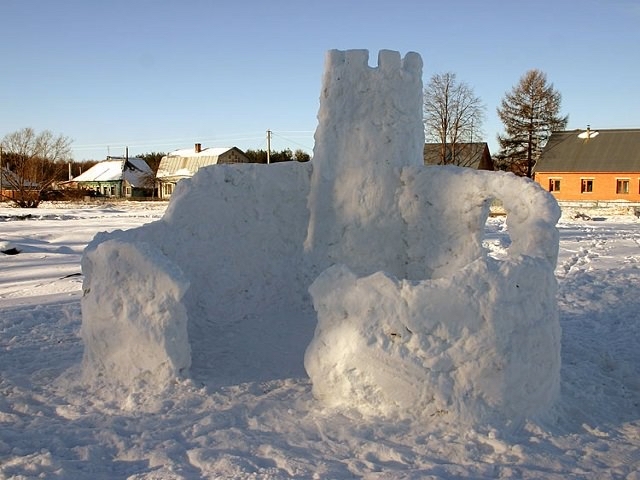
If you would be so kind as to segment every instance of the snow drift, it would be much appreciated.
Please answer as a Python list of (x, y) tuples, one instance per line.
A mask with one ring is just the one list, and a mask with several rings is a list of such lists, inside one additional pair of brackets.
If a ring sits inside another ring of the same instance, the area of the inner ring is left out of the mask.
[[(163, 219), (134, 230), (98, 235), (86, 249), (83, 261), (85, 296), (82, 303), (85, 377), (106, 376), (127, 384), (161, 370), (160, 384), (171, 374), (181, 374), (191, 361), (191, 376), (237, 382), (240, 372), (252, 371), (263, 378), (281, 378), (298, 374), (303, 360), (317, 398), (329, 405), (357, 409), (365, 414), (395, 414), (410, 411), (433, 415), (445, 411), (465, 420), (516, 419), (546, 411), (558, 395), (560, 362), (560, 331), (556, 307), (554, 270), (558, 252), (556, 224), (561, 212), (551, 196), (531, 181), (508, 174), (422, 165), (422, 62), (418, 54), (380, 51), (377, 67), (368, 67), (368, 51), (330, 51), (326, 61), (313, 162), (306, 164), (212, 166), (181, 182)], [(504, 202), (511, 242), (506, 259), (491, 259), (483, 247), (483, 229), (494, 197)], [(139, 280), (161, 274), (162, 281), (138, 288), (114, 274), (111, 257), (118, 248), (128, 253), (119, 257), (119, 271), (133, 273)], [(104, 359), (117, 357), (124, 350), (149, 359), (132, 369)], [(113, 308), (108, 291), (124, 305), (141, 305), (169, 296), (166, 308)], [(308, 329), (309, 345), (292, 345), (288, 338), (300, 338), (300, 330)], [(160, 332), (139, 341), (140, 324)], [(290, 365), (291, 351), (299, 353), (300, 365)], [(311, 304), (317, 312), (317, 327), (313, 335)], [(184, 311), (187, 320), (188, 342), (183, 340)]]

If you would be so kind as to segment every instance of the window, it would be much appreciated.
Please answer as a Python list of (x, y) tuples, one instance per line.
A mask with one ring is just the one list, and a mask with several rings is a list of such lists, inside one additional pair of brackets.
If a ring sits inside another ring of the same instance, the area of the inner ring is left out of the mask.
[(619, 194), (628, 194), (629, 192), (629, 179), (617, 179), (616, 182), (616, 193)]
[(560, 183), (561, 185), (560, 179), (549, 179), (549, 191), (552, 192), (556, 191), (560, 191)]
[(589, 193), (593, 191), (593, 180), (591, 179), (582, 179), (581, 182), (581, 193)]

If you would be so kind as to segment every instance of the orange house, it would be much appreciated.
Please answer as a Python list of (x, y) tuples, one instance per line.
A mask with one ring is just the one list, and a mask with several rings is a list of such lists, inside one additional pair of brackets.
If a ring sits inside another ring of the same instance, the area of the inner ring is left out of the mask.
[(587, 131), (563, 131), (553, 132), (534, 169), (534, 179), (553, 194), (558, 201), (617, 201), (640, 202), (640, 129), (614, 129), (594, 131), (587, 127)]

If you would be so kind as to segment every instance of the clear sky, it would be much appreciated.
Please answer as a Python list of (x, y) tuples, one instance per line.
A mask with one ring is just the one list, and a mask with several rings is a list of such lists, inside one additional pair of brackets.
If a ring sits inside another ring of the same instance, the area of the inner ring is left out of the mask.
[(528, 69), (540, 68), (563, 96), (562, 113), (570, 115), (568, 128), (640, 128), (640, 0), (540, 0), (533, 2), (514, 0), (389, 0), (385, 1), (325, 0), (223, 0), (106, 0), (0, 0), (0, 137), (26, 127), (70, 136), (75, 160), (100, 160), (109, 155), (122, 155), (128, 145), (130, 155), (189, 147), (199, 141), (204, 147), (237, 146), (242, 149), (266, 149), (266, 129), (273, 131), (272, 149), (312, 150), (325, 52), (330, 49), (369, 49), (371, 66), (376, 66), (378, 50), (417, 51), (424, 60), (424, 83), (435, 73), (453, 72), (479, 96), (488, 108), (483, 131), (493, 154), (497, 152), (496, 136), (503, 128), (495, 112), (502, 98)]

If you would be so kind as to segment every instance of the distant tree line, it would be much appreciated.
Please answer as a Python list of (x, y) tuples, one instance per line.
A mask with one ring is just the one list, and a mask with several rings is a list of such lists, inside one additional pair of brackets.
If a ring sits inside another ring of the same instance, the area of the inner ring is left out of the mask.
[(161, 159), (167, 154), (163, 152), (151, 152), (147, 153), (136, 155), (136, 157), (145, 160), (146, 162), (154, 173), (156, 175)]
[[(269, 163), (275, 163), (291, 161), (306, 162), (310, 160), (310, 155), (302, 150), (298, 149), (294, 151), (290, 149), (285, 149), (281, 151), (271, 151), (269, 157)], [(267, 150), (254, 150), (250, 149), (245, 151), (245, 155), (254, 163), (260, 163), (267, 164)]]

